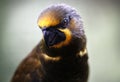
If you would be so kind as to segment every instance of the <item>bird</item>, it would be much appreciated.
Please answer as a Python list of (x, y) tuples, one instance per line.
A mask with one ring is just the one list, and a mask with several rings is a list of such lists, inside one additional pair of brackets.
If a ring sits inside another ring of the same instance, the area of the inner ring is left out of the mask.
[(44, 9), (42, 11), (38, 17), (37, 26), (40, 28), (43, 35), (43, 37), (41, 40), (28, 55), (20, 64), (13, 75), (11, 82), (88, 82), (89, 72), (88, 56), (87, 47), (86, 48), (87, 44), (86, 35), (84, 29), (82, 19), (80, 15), (78, 14), (76, 9), (66, 4), (53, 4)]

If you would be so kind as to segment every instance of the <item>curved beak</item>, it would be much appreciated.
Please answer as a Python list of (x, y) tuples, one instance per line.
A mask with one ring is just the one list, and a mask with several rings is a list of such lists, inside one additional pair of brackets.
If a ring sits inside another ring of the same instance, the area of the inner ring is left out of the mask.
[(57, 29), (51, 27), (49, 28), (42, 29), (42, 30), (44, 37), (45, 42), (48, 47), (51, 46), (56, 45), (54, 44), (60, 43), (60, 42), (65, 40), (66, 39), (65, 34)]

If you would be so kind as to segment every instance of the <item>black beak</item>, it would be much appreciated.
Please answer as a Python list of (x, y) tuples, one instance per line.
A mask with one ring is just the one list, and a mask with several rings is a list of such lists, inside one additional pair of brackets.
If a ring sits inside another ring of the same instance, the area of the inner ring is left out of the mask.
[(48, 47), (51, 46), (52, 46), (65, 40), (66, 39), (65, 34), (57, 29), (50, 27), (51, 28), (46, 28), (42, 30), (44, 37), (45, 42)]

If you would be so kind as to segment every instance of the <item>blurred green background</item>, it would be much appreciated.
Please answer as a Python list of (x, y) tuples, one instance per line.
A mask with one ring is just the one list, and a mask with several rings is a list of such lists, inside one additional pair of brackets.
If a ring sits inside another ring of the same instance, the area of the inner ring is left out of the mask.
[(43, 9), (52, 4), (59, 3), (65, 3), (71, 6), (75, 7), (81, 16), (84, 23), (84, 27), (87, 37), (87, 45), (89, 53), (90, 74), (89, 78), (89, 82), (120, 82), (120, 44), (119, 46), (120, 38), (120, 32), (119, 34), (120, 28), (120, 8), (119, 3), (114, 0), (50, 0), (42, 0), (2, 0), (4, 1), (0, 1), (0, 82), (9, 82), (16, 68), (19, 64), (40, 40), (42, 38), (42, 34), (40, 30), (37, 25), (37, 19), (39, 15), (39, 14)]

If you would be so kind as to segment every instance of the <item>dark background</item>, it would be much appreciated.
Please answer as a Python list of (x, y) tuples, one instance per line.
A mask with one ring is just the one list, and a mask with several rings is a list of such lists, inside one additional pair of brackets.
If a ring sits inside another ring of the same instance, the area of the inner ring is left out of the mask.
[(120, 44), (119, 46), (120, 38), (120, 32), (119, 34), (120, 28), (120, 9), (119, 2), (114, 0), (62, 0), (34, 0), (2, 0), (4, 1), (0, 1), (0, 82), (9, 82), (16, 68), (19, 64), (34, 47), (40, 40), (42, 38), (42, 34), (40, 30), (37, 25), (37, 19), (39, 15), (39, 14), (43, 9), (52, 4), (59, 3), (65, 3), (76, 8), (76, 9), (81, 16), (84, 23), (84, 27), (87, 37), (87, 45), (89, 54), (90, 74), (89, 78), (89, 82), (120, 82)]

